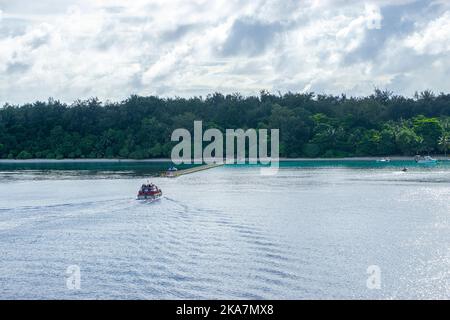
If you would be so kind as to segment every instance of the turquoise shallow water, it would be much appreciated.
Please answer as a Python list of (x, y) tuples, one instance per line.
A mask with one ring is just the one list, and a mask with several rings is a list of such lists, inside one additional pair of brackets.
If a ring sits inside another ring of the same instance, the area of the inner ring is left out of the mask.
[[(20, 174), (24, 172), (28, 172), (33, 171), (37, 174), (41, 174), (45, 175), (53, 173), (55, 174), (62, 173), (70, 173), (83, 176), (91, 175), (101, 175), (107, 172), (114, 174), (116, 173), (122, 176), (127, 175), (133, 175), (137, 176), (148, 175), (154, 175), (163, 172), (173, 165), (170, 161), (151, 162), (147, 161), (127, 161), (115, 162), (109, 161), (104, 162), (86, 161), (87, 162), (79, 161), (60, 161), (62, 162), (55, 161), (47, 162), (43, 161), (22, 161), (0, 162), (0, 171), (8, 171)], [(180, 169), (191, 168), (193, 165), (183, 165), (176, 166)]]
[(301, 160), (297, 161), (282, 161), (279, 163), (280, 167), (285, 168), (319, 168), (323, 167), (350, 168), (381, 168), (379, 169), (388, 168), (412, 168), (429, 169), (450, 168), (450, 160), (443, 160), (439, 161), (435, 164), (419, 164), (412, 160), (393, 160), (389, 162), (378, 162), (375, 160)]
[[(173, 165), (170, 161), (100, 161), (60, 161), (62, 162), (55, 161), (47, 162), (44, 160), (36, 161), (16, 161), (0, 162), (0, 171), (5, 172), (14, 172), (19, 174), (33, 171), (37, 174), (47, 174), (70, 173), (83, 176), (91, 175), (97, 175), (102, 176), (105, 172), (114, 174), (115, 173), (122, 176), (127, 175), (135, 176), (150, 175), (157, 175)], [(388, 163), (382, 163), (375, 160), (345, 160), (331, 159), (329, 160), (300, 160), (280, 161), (279, 166), (283, 168), (378, 168), (382, 169), (393, 168), (397, 168), (420, 169), (427, 170), (431, 169), (450, 168), (450, 160), (441, 160), (436, 164), (419, 164), (412, 160), (393, 160)], [(180, 169), (185, 169), (196, 165), (193, 164), (184, 164), (176, 166)], [(252, 167), (256, 165), (240, 164), (236, 164), (231, 167)]]
[[(282, 163), (279, 173), (274, 176), (261, 176), (259, 168), (250, 166), (226, 166), (172, 179), (156, 177), (151, 179), (163, 189), (164, 197), (158, 202), (149, 204), (133, 200), (139, 185), (150, 175), (159, 173), (155, 168), (124, 169), (67, 167), (63, 169), (54, 167), (23, 169), (0, 167), (0, 298), (84, 299), (88, 298), (143, 299), (198, 298), (373, 298), (377, 299), (410, 298), (430, 299), (450, 297), (450, 166), (446, 164), (430, 167), (395, 162), (380, 165), (372, 162), (302, 162)], [(69, 290), (66, 286), (66, 270), (69, 265), (79, 265), (81, 272), (81, 290)], [(376, 264), (381, 270), (381, 288), (373, 291), (367, 287), (367, 267)], [(405, 173), (400, 170), (405, 165), (410, 169)]]

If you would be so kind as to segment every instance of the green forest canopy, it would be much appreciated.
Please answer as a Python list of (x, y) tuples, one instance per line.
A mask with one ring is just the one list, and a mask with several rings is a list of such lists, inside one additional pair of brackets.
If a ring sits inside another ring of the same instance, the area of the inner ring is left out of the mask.
[(37, 102), (19, 106), (6, 104), (0, 111), (0, 158), (18, 159), (39, 158), (132, 158), (136, 159), (169, 157), (174, 143), (169, 140), (175, 128), (186, 128), (192, 130), (194, 120), (202, 120), (204, 130), (215, 127), (222, 130), (240, 128), (280, 128), (280, 157), (334, 157), (357, 156), (408, 155), (420, 153), (446, 153), (449, 146), (450, 134), (450, 94), (436, 95), (427, 90), (411, 98), (395, 95), (391, 92), (378, 90), (366, 97), (353, 97), (325, 95), (316, 95), (312, 93), (290, 93), (275, 95), (263, 90), (259, 96), (226, 95), (215, 93), (206, 97), (180, 98), (161, 98), (153, 96), (146, 97), (134, 95), (119, 103), (102, 102), (95, 98), (84, 101), (77, 101), (70, 105), (51, 99), (46, 102)]

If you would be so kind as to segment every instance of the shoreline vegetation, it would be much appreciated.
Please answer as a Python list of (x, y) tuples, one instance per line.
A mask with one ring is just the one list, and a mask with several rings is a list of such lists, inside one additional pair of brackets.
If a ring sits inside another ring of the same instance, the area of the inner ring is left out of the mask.
[(430, 91), (421, 92), (410, 98), (377, 89), (373, 94), (363, 97), (352, 97), (305, 93), (272, 94), (262, 90), (259, 96), (243, 96), (238, 93), (225, 95), (217, 92), (204, 97), (180, 98), (161, 98), (154, 96), (145, 97), (134, 95), (121, 102), (103, 102), (95, 98), (68, 104), (52, 99), (21, 105), (4, 105), (0, 110), (0, 159), (55, 159), (59, 160), (68, 159), (94, 159), (98, 161), (119, 161), (155, 159), (164, 159), (170, 157), (172, 148), (179, 142), (170, 141), (174, 129), (183, 128), (193, 132), (194, 121), (202, 120), (203, 130), (214, 128), (223, 132), (227, 129), (280, 129), (280, 159), (339, 159), (369, 157), (384, 157), (391, 155), (413, 156), (417, 154), (446, 154), (450, 148), (450, 94), (435, 94)]
[[(131, 163), (135, 162), (142, 163), (172, 163), (171, 158), (145, 159), (99, 159), (96, 158), (92, 159), (0, 159), (0, 164), (5, 163), (69, 163)], [(376, 161), (382, 158), (388, 158), (392, 161), (412, 161), (415, 159), (410, 156), (389, 156), (385, 157), (354, 157), (332, 158), (280, 158), (279, 162), (297, 162), (306, 161), (310, 162), (331, 161)], [(450, 161), (450, 156), (438, 155), (433, 155), (434, 158), (440, 161)]]

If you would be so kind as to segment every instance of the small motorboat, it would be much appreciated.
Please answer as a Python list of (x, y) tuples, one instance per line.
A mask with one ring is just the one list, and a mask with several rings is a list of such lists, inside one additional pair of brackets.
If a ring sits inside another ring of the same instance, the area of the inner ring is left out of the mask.
[(387, 157), (380, 159), (376, 160), (376, 162), (381, 163), (389, 163), (391, 161), (390, 158), (385, 158)]
[(173, 166), (169, 168), (168, 168), (166, 172), (166, 176), (169, 177), (174, 177), (176, 176), (176, 172), (179, 170), (175, 167)]
[(437, 160), (431, 157), (432, 156), (428, 156), (422, 157), (417, 155), (416, 157), (415, 155), (415, 162), (419, 164), (430, 164), (432, 165), (437, 163)]
[(152, 183), (146, 183), (148, 184), (143, 184), (138, 192), (137, 199), (138, 200), (145, 200), (154, 201), (160, 199), (162, 196), (162, 190)]

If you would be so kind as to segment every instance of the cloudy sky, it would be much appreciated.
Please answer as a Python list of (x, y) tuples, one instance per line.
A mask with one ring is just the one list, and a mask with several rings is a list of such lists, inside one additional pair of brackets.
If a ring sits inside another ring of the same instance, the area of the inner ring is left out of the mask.
[(372, 92), (375, 87), (390, 89), (400, 94), (411, 95), (417, 90), (431, 89), (436, 92), (450, 92), (450, 1), (435, 1), (393, 0), (387, 1), (301, 0), (250, 0), (132, 0), (0, 0), (0, 103), (21, 103), (53, 97), (66, 102), (96, 96), (102, 99), (120, 100), (132, 94), (168, 96), (181, 96), (206, 95), (213, 92), (254, 94), (263, 89), (271, 91), (313, 91), (319, 93), (362, 95)]

